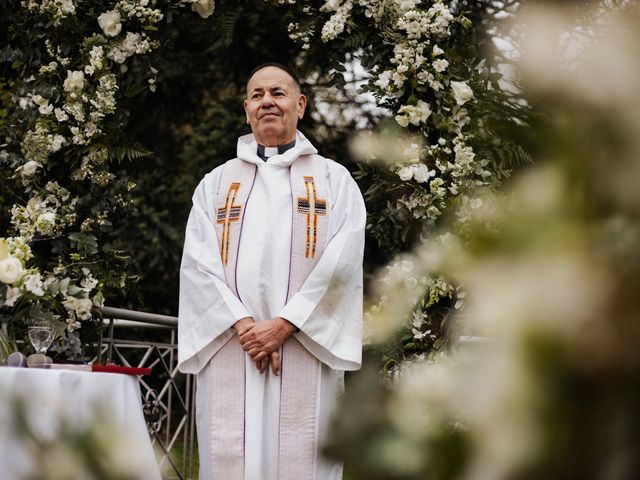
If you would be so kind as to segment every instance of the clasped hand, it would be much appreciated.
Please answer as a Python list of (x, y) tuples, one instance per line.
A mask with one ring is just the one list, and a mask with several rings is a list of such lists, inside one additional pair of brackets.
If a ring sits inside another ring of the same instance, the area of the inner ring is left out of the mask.
[(278, 375), (280, 371), (280, 357), (278, 351), (279, 347), (295, 332), (295, 327), (288, 321), (280, 317), (275, 317), (268, 320), (257, 322), (252, 318), (248, 317), (238, 321), (234, 326), (242, 347), (256, 364), (256, 368), (263, 374), (271, 361), (272, 370), (275, 375)]

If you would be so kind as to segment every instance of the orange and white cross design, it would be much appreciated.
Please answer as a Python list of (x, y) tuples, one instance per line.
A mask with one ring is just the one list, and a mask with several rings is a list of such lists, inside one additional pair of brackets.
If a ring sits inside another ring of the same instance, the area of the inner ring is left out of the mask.
[(242, 207), (241, 205), (235, 205), (235, 200), (241, 184), (238, 182), (233, 182), (230, 186), (226, 197), (225, 206), (217, 209), (217, 223), (222, 225), (221, 245), (220, 249), (221, 253), (221, 257), (224, 265), (228, 264), (231, 227), (231, 223), (239, 220), (241, 215)]
[(306, 189), (306, 197), (298, 197), (297, 202), (298, 213), (306, 214), (306, 243), (305, 258), (315, 258), (318, 228), (318, 215), (327, 215), (327, 203), (325, 199), (318, 199), (317, 197), (315, 184), (313, 176), (304, 176), (304, 181)]

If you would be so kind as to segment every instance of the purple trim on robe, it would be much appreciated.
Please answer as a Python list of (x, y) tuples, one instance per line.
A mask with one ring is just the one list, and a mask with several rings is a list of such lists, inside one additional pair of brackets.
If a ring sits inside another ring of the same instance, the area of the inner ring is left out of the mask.
[(244, 221), (246, 217), (246, 213), (248, 206), (251, 194), (254, 186), (257, 173), (257, 166), (254, 170), (254, 175), (250, 189), (246, 199), (238, 236), (238, 237), (235, 266), (234, 283), (235, 292), (239, 300), (242, 302), (242, 299), (239, 293), (237, 278), (238, 271), (237, 270), (238, 265), (239, 253), (240, 244), (242, 236)]
[(291, 177), (291, 166), (290, 164), (289, 169), (290, 188), (292, 201), (291, 216), (291, 226), (290, 257), (288, 279), (288, 283), (286, 295), (285, 300), (285, 306), (289, 299), (289, 294), (291, 287), (291, 278), (293, 259), (293, 246), (294, 228), (295, 210), (296, 210), (293, 185)]

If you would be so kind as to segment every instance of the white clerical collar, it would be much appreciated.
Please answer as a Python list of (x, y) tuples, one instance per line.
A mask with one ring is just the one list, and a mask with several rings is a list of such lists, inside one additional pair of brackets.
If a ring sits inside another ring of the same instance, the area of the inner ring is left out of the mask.
[(264, 156), (268, 158), (270, 157), (278, 154), (278, 147), (264, 147)]
[(274, 147), (266, 147), (260, 144), (257, 144), (257, 155), (264, 161), (273, 156), (285, 153), (296, 145), (296, 141), (295, 138), (292, 142)]

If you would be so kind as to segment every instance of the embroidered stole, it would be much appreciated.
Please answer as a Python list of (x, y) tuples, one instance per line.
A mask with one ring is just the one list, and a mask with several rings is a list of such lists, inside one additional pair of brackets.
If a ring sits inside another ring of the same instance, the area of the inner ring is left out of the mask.
[[(294, 336), (285, 342), (281, 350), (281, 380), (278, 475), (279, 480), (314, 479), (317, 459), (316, 428), (318, 378), (320, 373), (320, 362), (304, 348)], [(318, 155), (304, 155), (295, 160), (290, 167), (292, 206), (291, 256), (289, 268), (289, 282), (286, 298), (286, 302), (299, 290), (323, 253), (327, 242), (330, 206), (327, 182), (327, 161)], [(239, 246), (246, 207), (255, 179), (257, 166), (236, 158), (225, 165), (216, 201), (217, 212), (216, 229), (227, 284), (241, 300), (237, 286), (236, 273)], [(233, 405), (216, 405), (212, 412), (212, 433), (214, 441), (212, 447), (213, 478), (242, 479), (244, 469), (244, 405), (237, 402)], [(215, 355), (216, 361), (212, 362), (214, 390), (227, 392), (228, 398), (245, 398), (245, 386), (231, 380), (245, 377), (244, 351), (240, 347), (238, 337), (234, 335)]]
[[(242, 349), (237, 335), (233, 335), (215, 355), (210, 365), (211, 371), (210, 399), (215, 399), (211, 406), (211, 452), (212, 478), (218, 479), (240, 480), (244, 479), (244, 454), (246, 386), (245, 353)], [(235, 294), (239, 297), (236, 279), (236, 268), (245, 210), (255, 179), (257, 166), (235, 158), (224, 166), (219, 190), (216, 199), (216, 233), (227, 284)]]

